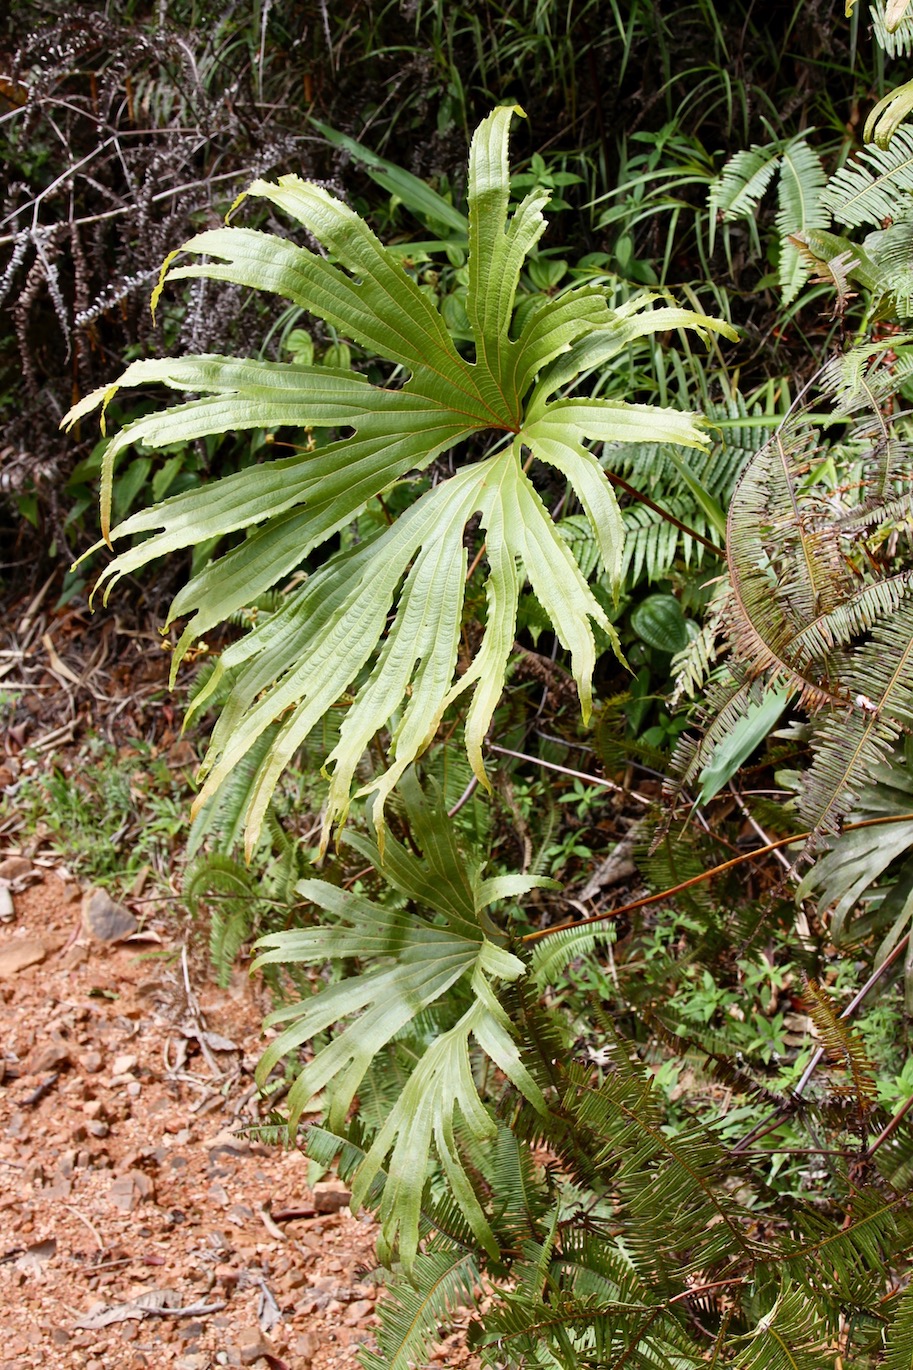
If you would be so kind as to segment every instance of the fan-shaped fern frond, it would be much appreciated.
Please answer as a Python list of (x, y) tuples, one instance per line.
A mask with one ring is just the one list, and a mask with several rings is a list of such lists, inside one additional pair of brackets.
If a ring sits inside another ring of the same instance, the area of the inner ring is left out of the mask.
[[(310, 999), (275, 1010), (266, 1023), (284, 1027), (259, 1062), (257, 1077), (262, 1082), (280, 1059), (336, 1024), (348, 1023), (302, 1070), (287, 1097), (291, 1132), (310, 1101), (323, 1090), (330, 1096), (329, 1128), (339, 1129), (372, 1062), (402, 1030), (461, 981), (471, 989), (470, 1006), (461, 1012), (452, 999), (450, 1026), (436, 1034), (418, 1058), (404, 1086), (359, 1165), (353, 1181), (353, 1203), (364, 1203), (389, 1155), (380, 1209), (387, 1244), (397, 1245), (408, 1268), (417, 1254), (420, 1216), (432, 1145), (446, 1174), (453, 1193), (479, 1245), (495, 1257), (498, 1245), (467, 1173), (456, 1139), (458, 1126), (477, 1139), (495, 1137), (496, 1125), (480, 1099), (472, 1071), (471, 1042), (491, 1059), (518, 1091), (537, 1108), (545, 1108), (542, 1093), (520, 1058), (513, 1027), (496, 994), (496, 983), (513, 981), (526, 973), (523, 963), (507, 951), (484, 909), (495, 900), (513, 897), (544, 882), (519, 876), (483, 880), (478, 867), (466, 864), (445, 814), (430, 812), (414, 779), (403, 787), (411, 829), (424, 860), (391, 838), (387, 843), (385, 874), (393, 887), (417, 903), (424, 913), (380, 905), (321, 880), (302, 880), (297, 893), (330, 915), (330, 923), (263, 936), (256, 965), (365, 960), (366, 970), (321, 990)], [(353, 835), (352, 843), (377, 866), (381, 865), (377, 843)]]
[[(599, 365), (637, 339), (682, 326), (734, 335), (727, 324), (643, 296), (611, 309), (607, 289), (586, 285), (540, 302), (511, 334), (522, 266), (544, 231), (547, 193), (533, 190), (509, 215), (508, 135), (514, 108), (498, 107), (477, 129), (469, 151), (467, 316), (476, 358), (463, 357), (433, 302), (355, 212), (320, 187), (291, 175), (248, 190), (322, 243), (326, 256), (272, 235), (244, 228), (206, 229), (181, 250), (203, 260), (184, 266), (167, 259), (154, 304), (166, 282), (205, 278), (277, 293), (392, 365), (391, 381), (377, 386), (358, 373), (320, 366), (204, 356), (134, 362), (117, 382), (82, 399), (67, 416), (69, 425), (108, 402), (120, 386), (158, 384), (198, 397), (132, 421), (106, 447), (102, 477), (103, 537), (132, 542), (102, 574), (106, 588), (155, 557), (244, 531), (248, 535), (194, 577), (172, 604), (170, 619), (190, 616), (175, 653), (175, 668), (194, 638), (265, 593), (391, 485), (476, 434), (490, 434), (489, 455), (429, 490), (393, 523), (329, 559), (271, 618), (225, 654), (221, 668), (238, 672), (206, 757), (200, 805), (217, 791), (268, 728), (282, 723), (258, 768), (245, 814), (250, 852), (280, 774), (318, 721), (352, 687), (355, 695), (326, 765), (332, 772), (322, 843), (347, 814), (360, 757), (377, 732), (389, 727), (388, 770), (369, 784), (381, 844), (385, 800), (405, 770), (429, 744), (446, 710), (462, 693), (472, 691), (465, 727), (466, 751), (478, 781), (488, 786), (481, 748), (504, 682), (522, 585), (527, 580), (571, 659), (584, 715), (589, 714), (597, 626), (617, 648), (614, 630), (526, 473), (531, 458), (557, 470), (568, 482), (592, 528), (603, 570), (615, 588), (621, 567), (623, 527), (613, 490), (588, 443), (668, 442), (703, 449), (707, 442), (693, 415), (612, 399), (576, 399), (566, 393), (581, 371)], [(321, 431), (331, 440), (181, 494), (109, 528), (114, 466), (121, 451), (138, 441), (155, 448), (224, 431), (281, 426)], [(463, 530), (475, 514), (480, 517), (488, 561), (486, 629), (475, 657), (455, 681), (467, 565)]]
[(869, 115), (864, 126), (863, 135), (865, 143), (873, 142), (883, 149), (887, 148), (897, 130), (913, 109), (913, 82), (908, 81), (893, 89), (874, 106)]

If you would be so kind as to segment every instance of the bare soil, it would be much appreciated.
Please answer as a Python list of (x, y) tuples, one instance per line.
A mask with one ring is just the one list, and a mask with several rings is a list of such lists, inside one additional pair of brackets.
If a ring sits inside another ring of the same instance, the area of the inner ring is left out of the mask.
[(146, 924), (151, 939), (106, 945), (84, 929), (82, 891), (48, 869), (35, 868), (13, 883), (14, 918), (0, 925), (0, 953), (38, 941), (43, 959), (0, 980), (0, 1366), (126, 1370), (166, 1365), (195, 1370), (218, 1366), (350, 1367), (375, 1326), (374, 1225), (348, 1211), (344, 1186), (332, 1177), (311, 1188), (305, 1156), (247, 1140), (237, 1131), (257, 1118), (259, 1104), (251, 1075), (262, 1047), (260, 1027), (267, 996), (241, 972), (228, 992), (211, 984), (203, 960), (181, 962), (164, 916)]
[[(268, 1112), (252, 1077), (264, 1045), (261, 1021), (273, 1005), (262, 983), (240, 967), (227, 991), (213, 982), (204, 929), (191, 933), (180, 895), (179, 850), (124, 902), (140, 924), (140, 936), (104, 942), (86, 908), (89, 894), (68, 871), (65, 835), (35, 834), (16, 807), (20, 780), (38, 768), (53, 767), (76, 785), (86, 764), (85, 739), (99, 736), (129, 754), (131, 741), (144, 738), (180, 774), (194, 765), (194, 749), (178, 736), (180, 709), (166, 688), (168, 661), (157, 632), (126, 627), (109, 611), (90, 617), (83, 605), (53, 609), (50, 580), (26, 601), (11, 607), (0, 637), (0, 693), (13, 701), (0, 730), (0, 1207), (0, 1370), (148, 1370), (252, 1366), (274, 1370), (355, 1370), (360, 1346), (373, 1346), (379, 1273), (374, 1269), (376, 1228), (368, 1216), (352, 1216), (341, 1180), (315, 1174), (301, 1151), (268, 1146), (244, 1133)], [(464, 1346), (467, 1311), (442, 1329), (430, 1361), (456, 1367), (475, 1367)], [(119, 837), (122, 848), (135, 838), (143, 821), (140, 811)]]

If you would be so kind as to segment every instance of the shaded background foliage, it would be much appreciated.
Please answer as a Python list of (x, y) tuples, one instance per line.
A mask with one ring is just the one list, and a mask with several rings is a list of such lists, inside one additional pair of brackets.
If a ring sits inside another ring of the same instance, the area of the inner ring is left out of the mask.
[[(162, 258), (191, 232), (215, 224), (251, 177), (293, 170), (327, 184), (364, 210), (392, 213), (384, 198), (344, 150), (331, 147), (308, 122), (315, 115), (460, 199), (468, 133), (493, 103), (518, 100), (531, 116), (514, 141), (521, 170), (537, 154), (575, 180), (560, 189), (566, 205), (547, 241), (555, 252), (608, 254), (617, 272), (637, 282), (663, 272), (672, 282), (711, 277), (731, 294), (731, 316), (747, 328), (756, 375), (801, 370), (825, 327), (814, 317), (789, 339), (776, 326), (776, 297), (755, 287), (763, 268), (742, 225), (701, 262), (701, 228), (708, 177), (738, 148), (804, 127), (830, 148), (848, 145), (859, 104), (882, 92), (881, 74), (858, 15), (848, 26), (841, 4), (710, 4), (621, 4), (616, 0), (503, 0), (489, 5), (429, 0), (333, 5), (317, 0), (236, 0), (228, 5), (171, 1), (73, 6), (54, 0), (13, 0), (3, 22), (0, 91), (0, 391), (4, 573), (34, 574), (35, 561), (83, 551), (94, 530), (90, 486), (92, 436), (76, 445), (59, 437), (57, 422), (75, 398), (108, 379), (122, 361), (164, 350), (257, 351), (275, 352), (281, 336), (262, 303), (237, 286), (214, 291), (198, 281), (152, 322), (146, 302)], [(200, 476), (257, 458), (250, 447), (230, 439), (186, 455), (167, 492)], [(150, 470), (139, 463), (122, 498), (136, 497)], [(649, 215), (636, 212), (646, 186), (653, 197)], [(635, 188), (608, 200), (620, 176)]]

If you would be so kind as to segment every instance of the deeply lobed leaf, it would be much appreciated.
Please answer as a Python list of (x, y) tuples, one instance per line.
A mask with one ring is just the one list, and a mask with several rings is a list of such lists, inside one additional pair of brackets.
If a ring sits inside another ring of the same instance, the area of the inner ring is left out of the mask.
[[(589, 444), (653, 441), (705, 450), (707, 442), (695, 415), (612, 399), (572, 399), (565, 393), (577, 378), (638, 338), (675, 327), (732, 333), (724, 323), (644, 297), (612, 310), (605, 289), (588, 286), (537, 303), (516, 338), (510, 335), (521, 269), (545, 228), (546, 194), (535, 191), (510, 213), (508, 139), (514, 108), (501, 106), (479, 125), (470, 148), (467, 311), (476, 352), (472, 362), (460, 354), (435, 305), (354, 211), (321, 188), (294, 176), (253, 183), (248, 193), (283, 212), (322, 244), (328, 255), (257, 230), (230, 227), (198, 233), (182, 250), (205, 261), (165, 264), (153, 304), (166, 282), (202, 277), (275, 292), (399, 369), (385, 386), (327, 367), (203, 356), (133, 363), (115, 384), (80, 401), (66, 418), (71, 425), (111, 399), (119, 387), (157, 383), (195, 397), (132, 421), (107, 445), (102, 476), (102, 529), (105, 539), (132, 542), (102, 573), (104, 590), (153, 559), (189, 545), (234, 540), (175, 597), (169, 620), (190, 615), (175, 652), (175, 669), (194, 639), (284, 579), (386, 489), (480, 431), (496, 437), (494, 454), (439, 483), (383, 533), (327, 560), (277, 614), (225, 654), (223, 669), (239, 670), (205, 761), (204, 805), (273, 725), (281, 720), (250, 787), (246, 819), (249, 854), (282, 769), (328, 709), (349, 691), (354, 699), (327, 763), (332, 775), (322, 842), (347, 812), (359, 758), (378, 730), (389, 729), (388, 771), (372, 784), (381, 843), (385, 797), (433, 736), (447, 707), (471, 690), (465, 741), (474, 772), (486, 784), (482, 744), (503, 686), (523, 580), (528, 580), (570, 656), (585, 717), (590, 708), (596, 623), (618, 649), (611, 626), (526, 473), (532, 459), (558, 469), (580, 501), (611, 585), (620, 583), (624, 527), (611, 485)], [(157, 448), (235, 429), (277, 427), (326, 431), (331, 441), (193, 489), (109, 527), (113, 475), (118, 455), (133, 442)], [(482, 643), (454, 680), (465, 583), (464, 528), (478, 514), (486, 539), (488, 616)]]

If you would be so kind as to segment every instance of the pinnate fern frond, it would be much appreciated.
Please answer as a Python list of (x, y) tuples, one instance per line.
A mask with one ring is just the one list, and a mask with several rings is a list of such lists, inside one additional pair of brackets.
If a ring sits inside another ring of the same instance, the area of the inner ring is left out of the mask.
[[(829, 849), (820, 856), (795, 892), (798, 901), (814, 892), (822, 907), (829, 907), (829, 935), (835, 946), (843, 947), (877, 932), (880, 938), (875, 955), (876, 969), (908, 930), (913, 919), (913, 784), (907, 748), (893, 752), (883, 764), (875, 767), (849, 816), (851, 823), (864, 825), (849, 828), (830, 840)], [(905, 1002), (908, 1013), (913, 1007), (913, 965), (908, 961), (905, 970)]]
[(898, 1299), (893, 1319), (886, 1335), (885, 1348), (884, 1370), (910, 1370), (913, 1365), (913, 1285), (908, 1285)]
[(822, 200), (826, 178), (820, 158), (803, 135), (786, 141), (779, 140), (764, 146), (754, 145), (737, 153), (728, 161), (710, 191), (711, 225), (719, 217), (725, 220), (741, 219), (754, 220), (764, 195), (777, 176), (777, 204), (776, 223), (781, 241), (779, 275), (784, 304), (790, 303), (808, 279), (810, 272), (809, 264), (792, 238), (815, 228), (826, 228), (830, 222)]
[(823, 229), (831, 222), (822, 201), (826, 178), (820, 157), (802, 137), (791, 141), (783, 148), (780, 164), (776, 224), (781, 241), (778, 271), (784, 304), (790, 303), (808, 279), (809, 273), (807, 264), (791, 240), (792, 235), (816, 228)]
[(367, 1349), (361, 1352), (361, 1363), (365, 1370), (409, 1370), (426, 1359), (433, 1343), (439, 1339), (439, 1327), (458, 1305), (471, 1306), (474, 1301), (474, 1288), (479, 1277), (478, 1265), (472, 1253), (458, 1250), (421, 1252), (416, 1259), (411, 1280), (401, 1276), (387, 1284), (384, 1298), (380, 1306), (381, 1326), (377, 1334), (379, 1354)]
[(710, 209), (714, 220), (717, 215), (733, 219), (747, 217), (755, 213), (778, 168), (780, 156), (778, 144), (754, 145), (749, 149), (742, 149), (729, 159), (710, 191)]
[(861, 149), (854, 161), (849, 162), (831, 177), (822, 195), (822, 203), (837, 221), (849, 227), (864, 225), (881, 226), (883, 221), (903, 217), (908, 195), (913, 189), (913, 131), (902, 127), (896, 133), (887, 149), (869, 145)]
[(820, 1310), (804, 1289), (784, 1284), (774, 1304), (744, 1339), (738, 1364), (746, 1370), (834, 1370), (837, 1352), (821, 1344)]
[(870, 535), (878, 543), (885, 527), (904, 525), (911, 517), (911, 455), (902, 424), (896, 422), (893, 401), (903, 373), (873, 344), (833, 359), (818, 380), (837, 412), (853, 421), (842, 450), (857, 474), (839, 509), (813, 477), (830, 452), (821, 446), (821, 431), (799, 404), (744, 469), (729, 505), (727, 544), (729, 591), (724, 611), (733, 650), (728, 670), (713, 683), (704, 707), (708, 730), (698, 748), (683, 742), (676, 762), (683, 784), (691, 784), (715, 749), (772, 689), (788, 692), (813, 715), (812, 763), (804, 775), (799, 800), (801, 815), (812, 832), (810, 851), (824, 834), (835, 832), (860, 793), (913, 720), (913, 581), (909, 567), (860, 556), (860, 547)]
[(863, 1116), (875, 1107), (876, 1089), (873, 1064), (857, 1033), (836, 1014), (828, 995), (814, 980), (807, 980), (803, 1000), (816, 1027), (819, 1039), (832, 1065), (845, 1072), (855, 1097), (858, 1113)]
[(872, 0), (871, 6), (872, 26), (874, 36), (877, 42), (887, 56), (892, 57), (913, 55), (913, 19), (909, 14), (907, 0)]
[[(168, 259), (154, 301), (166, 282), (202, 277), (275, 292), (397, 368), (385, 386), (327, 367), (203, 356), (133, 363), (114, 385), (85, 397), (67, 416), (69, 425), (110, 400), (120, 386), (159, 384), (198, 397), (127, 423), (106, 448), (102, 479), (102, 530), (106, 540), (132, 542), (101, 575), (107, 591), (123, 576), (174, 550), (243, 533), (247, 536), (194, 577), (173, 602), (169, 620), (190, 617), (175, 651), (175, 669), (193, 640), (287, 577), (316, 548), (351, 523), (371, 499), (475, 433), (494, 435), (494, 453), (435, 486), (386, 531), (332, 557), (288, 601), (286, 607), (229, 652), (223, 662), (239, 671), (205, 760), (204, 805), (276, 719), (282, 723), (256, 773), (246, 814), (249, 853), (280, 772), (319, 719), (351, 688), (355, 698), (326, 766), (333, 770), (322, 843), (347, 812), (358, 761), (371, 738), (397, 718), (389, 740), (387, 773), (373, 784), (378, 837), (383, 843), (383, 803), (392, 786), (431, 740), (444, 712), (462, 692), (473, 690), (464, 736), (477, 779), (487, 784), (481, 747), (505, 678), (520, 590), (527, 579), (570, 656), (585, 716), (589, 711), (596, 625), (617, 645), (614, 631), (526, 474), (531, 459), (550, 465), (567, 479), (591, 524), (607, 578), (617, 588), (622, 564), (623, 525), (610, 483), (587, 444), (653, 441), (703, 449), (707, 443), (694, 415), (613, 399), (574, 399), (565, 393), (578, 376), (639, 338), (680, 326), (731, 334), (729, 326), (645, 295), (613, 310), (604, 289), (585, 286), (537, 303), (514, 338), (511, 332), (521, 267), (545, 228), (546, 193), (534, 191), (509, 215), (508, 133), (513, 109), (501, 106), (480, 125), (470, 147), (467, 311), (475, 352), (474, 362), (461, 355), (433, 303), (355, 212), (319, 187), (292, 176), (254, 183), (248, 191), (297, 223), (324, 246), (327, 256), (267, 233), (236, 227), (202, 231), (181, 250), (206, 260), (181, 266)], [(116, 457), (134, 441), (156, 448), (238, 428), (328, 429), (331, 441), (188, 491), (110, 527), (111, 494)], [(466, 573), (462, 530), (478, 514), (486, 540), (488, 613), (484, 638), (467, 670), (454, 682)]]

